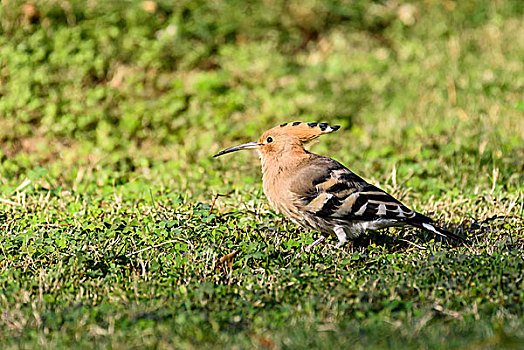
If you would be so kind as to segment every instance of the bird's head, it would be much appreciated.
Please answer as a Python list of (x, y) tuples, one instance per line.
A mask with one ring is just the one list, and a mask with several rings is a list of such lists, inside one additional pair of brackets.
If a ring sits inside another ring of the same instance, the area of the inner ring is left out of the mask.
[(328, 123), (312, 123), (295, 122), (291, 123), (285, 123), (268, 130), (262, 135), (258, 141), (250, 142), (228, 148), (213, 156), (215, 157), (236, 151), (247, 149), (256, 149), (262, 157), (273, 154), (278, 154), (283, 153), (287, 150), (295, 149), (298, 147), (303, 150), (302, 145), (319, 137), (320, 135), (330, 133), (339, 129), (341, 127), (337, 125), (330, 126)]

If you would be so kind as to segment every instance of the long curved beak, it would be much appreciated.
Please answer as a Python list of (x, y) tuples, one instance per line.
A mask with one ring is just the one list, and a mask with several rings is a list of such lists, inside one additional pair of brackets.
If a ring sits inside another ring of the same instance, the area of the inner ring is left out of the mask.
[(255, 141), (253, 141), (228, 148), (214, 155), (213, 157), (217, 157), (225, 154), (241, 150), (250, 149), (255, 149), (259, 147), (259, 144)]

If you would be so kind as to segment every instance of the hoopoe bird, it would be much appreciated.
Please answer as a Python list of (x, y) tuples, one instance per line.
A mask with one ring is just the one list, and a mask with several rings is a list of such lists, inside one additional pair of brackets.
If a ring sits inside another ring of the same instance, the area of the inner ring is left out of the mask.
[(317, 138), (321, 135), (330, 133), (339, 129), (338, 125), (331, 126), (327, 123), (312, 123), (295, 122), (282, 124), (265, 132), (258, 141), (250, 142), (228, 148), (214, 155), (214, 157), (241, 150), (252, 149), (257, 150), (261, 160), (263, 179), (263, 190), (272, 207), (302, 227), (320, 232), (322, 236), (306, 248), (310, 249), (325, 240), (329, 235), (338, 238), (337, 248), (341, 246), (349, 239), (355, 239), (367, 230), (378, 230), (386, 227), (407, 225), (429, 231), (437, 235), (459, 241), (466, 241), (461, 237), (456, 235), (435, 225), (432, 219), (410, 209), (386, 192), (364, 180), (335, 160), (327, 157), (311, 153), (304, 149), (304, 144)]

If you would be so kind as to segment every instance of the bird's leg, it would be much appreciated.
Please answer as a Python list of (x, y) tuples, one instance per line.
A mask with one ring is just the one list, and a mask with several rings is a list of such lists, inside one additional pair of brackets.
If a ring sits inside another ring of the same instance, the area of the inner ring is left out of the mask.
[(347, 241), (347, 236), (345, 230), (340, 226), (336, 226), (334, 230), (335, 233), (339, 241), (336, 246), (338, 248), (342, 247)]
[(308, 251), (308, 252), (313, 248), (324, 241), (326, 238), (327, 237), (323, 235), (318, 239), (316, 240), (311, 244), (306, 247), (306, 251)]

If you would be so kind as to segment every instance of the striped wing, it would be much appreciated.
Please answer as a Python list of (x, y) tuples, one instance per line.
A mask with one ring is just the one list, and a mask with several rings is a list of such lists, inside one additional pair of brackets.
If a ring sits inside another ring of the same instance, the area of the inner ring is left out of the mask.
[(296, 196), (303, 210), (322, 218), (352, 221), (374, 221), (384, 219), (393, 223), (409, 221), (418, 215), (396, 199), (377, 187), (370, 184), (337, 162), (329, 158), (319, 156), (308, 168), (302, 171), (305, 175), (298, 174), (290, 189)]

